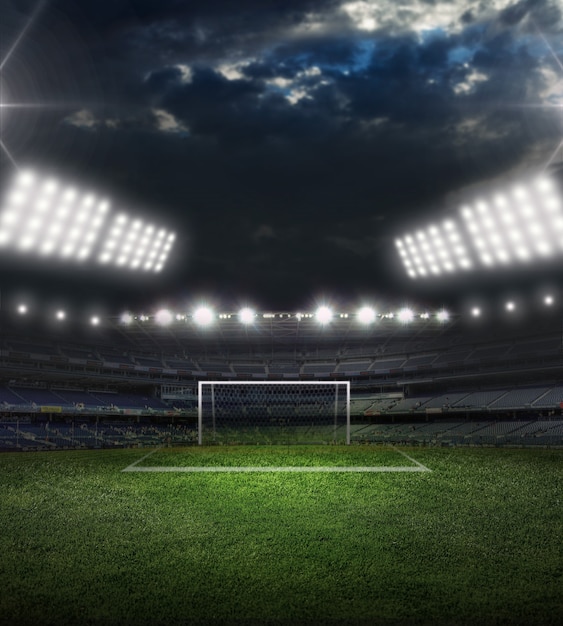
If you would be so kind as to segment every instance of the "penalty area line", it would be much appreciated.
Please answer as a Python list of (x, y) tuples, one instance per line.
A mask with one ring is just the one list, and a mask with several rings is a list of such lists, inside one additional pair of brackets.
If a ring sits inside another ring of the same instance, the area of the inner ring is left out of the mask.
[(396, 452), (397, 452), (402, 455), (417, 466), (419, 469), (419, 471), (432, 472), (432, 470), (424, 465), (401, 450), (392, 445), (390, 447)]
[(414, 465), (404, 466), (156, 466), (150, 466), (142, 465), (142, 462), (160, 450), (161, 447), (154, 449), (122, 470), (122, 472), (161, 473), (263, 473), (267, 472), (304, 473), (317, 473), (321, 472), (334, 473), (405, 473), (432, 472), (432, 470), (393, 445), (389, 446), (407, 459)]
[(139, 471), (138, 469), (135, 469), (139, 464), (162, 448), (158, 447), (145, 455), (122, 470), (121, 469), (122, 472)]
[(125, 468), (122, 472), (189, 473), (250, 473), (267, 472), (306, 473), (319, 472), (342, 473), (371, 473), (394, 472), (427, 472), (432, 471), (419, 463), (414, 466), (142, 466), (138, 465), (141, 460)]

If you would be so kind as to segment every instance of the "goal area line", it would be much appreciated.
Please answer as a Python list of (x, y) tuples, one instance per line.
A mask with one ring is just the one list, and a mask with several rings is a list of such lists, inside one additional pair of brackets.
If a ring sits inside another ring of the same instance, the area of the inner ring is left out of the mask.
[(406, 473), (431, 472), (433, 471), (402, 451), (390, 446), (395, 451), (411, 461), (414, 465), (398, 466), (160, 466), (142, 465), (143, 461), (157, 452), (162, 448), (157, 448), (123, 469), (122, 472), (160, 473), (264, 473), (268, 472), (275, 473), (369, 473)]

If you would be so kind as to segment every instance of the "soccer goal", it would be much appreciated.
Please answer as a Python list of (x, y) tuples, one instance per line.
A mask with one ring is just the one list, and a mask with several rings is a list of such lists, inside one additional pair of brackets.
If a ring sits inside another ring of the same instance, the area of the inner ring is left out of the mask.
[(202, 445), (225, 444), (299, 444), (350, 443), (350, 381), (198, 381), (198, 443)]

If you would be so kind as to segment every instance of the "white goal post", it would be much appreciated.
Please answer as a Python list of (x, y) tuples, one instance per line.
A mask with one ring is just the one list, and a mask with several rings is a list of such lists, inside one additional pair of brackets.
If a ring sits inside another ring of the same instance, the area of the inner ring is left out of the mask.
[(341, 443), (350, 444), (350, 381), (262, 381), (209, 381), (199, 380), (198, 385), (198, 445), (229, 444)]

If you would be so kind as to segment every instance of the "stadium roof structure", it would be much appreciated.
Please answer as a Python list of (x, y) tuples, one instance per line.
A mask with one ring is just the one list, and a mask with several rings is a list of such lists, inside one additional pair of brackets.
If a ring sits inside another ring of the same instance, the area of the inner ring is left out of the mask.
[(401, 341), (415, 342), (434, 341), (447, 332), (452, 332), (459, 320), (457, 315), (444, 316), (437, 312), (430, 313), (413, 311), (408, 314), (404, 308), (404, 320), (401, 311), (378, 314), (367, 323), (361, 317), (366, 313), (346, 313), (334, 312), (330, 321), (324, 324), (312, 313), (268, 312), (255, 314), (251, 322), (241, 320), (238, 312), (214, 314), (211, 323), (202, 324), (194, 314), (183, 315), (160, 312), (155, 315), (137, 315), (96, 317), (96, 322), (76, 319), (69, 315), (64, 320), (33, 316), (32, 311), (24, 314), (1, 311), (3, 339), (21, 336), (50, 339), (56, 342), (106, 345), (162, 354), (254, 354), (312, 352), (316, 350), (337, 353), (351, 349), (360, 353), (364, 350), (372, 352), (386, 343)]
[(434, 340), (456, 324), (456, 318), (452, 317), (446, 322), (440, 321), (435, 315), (419, 314), (409, 323), (401, 323), (394, 314), (379, 317), (370, 325), (362, 324), (355, 315), (337, 312), (326, 326), (318, 322), (313, 314), (296, 314), (284, 312), (257, 314), (252, 324), (241, 323), (236, 313), (219, 315), (209, 326), (202, 326), (189, 316), (166, 325), (159, 324), (147, 316), (134, 316), (126, 326), (120, 319), (109, 318), (105, 330), (118, 337), (119, 342), (147, 350), (173, 354), (179, 351), (192, 351), (197, 354), (218, 352), (249, 353), (284, 352), (330, 350), (336, 353), (351, 348), (371, 347), (404, 338), (413, 341)]

